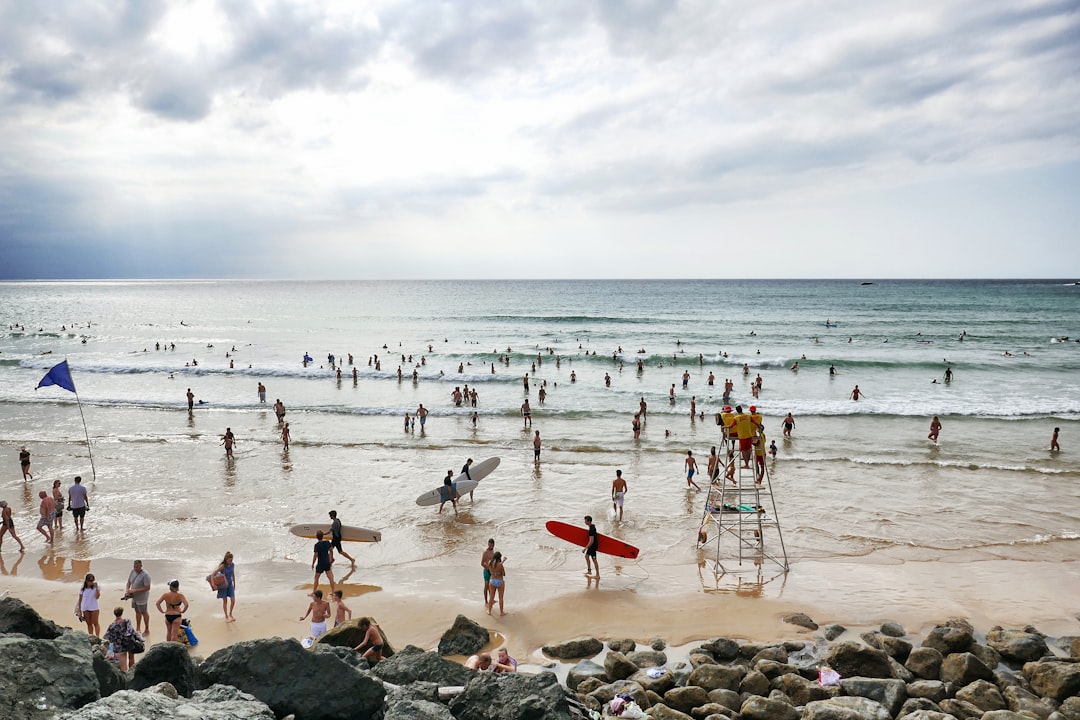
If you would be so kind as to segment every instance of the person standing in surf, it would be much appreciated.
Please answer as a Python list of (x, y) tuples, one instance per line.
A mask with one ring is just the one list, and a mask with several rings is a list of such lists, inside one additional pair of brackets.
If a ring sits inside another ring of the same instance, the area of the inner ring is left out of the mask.
[(856, 384), (853, 389), (849, 396), (853, 401), (858, 401), (863, 394), (858, 385)]
[(927, 437), (936, 444), (938, 442), (938, 438), (942, 425), (938, 416), (934, 415), (930, 424), (930, 431)]
[(1059, 452), (1060, 448), (1058, 440), (1060, 427), (1055, 427), (1052, 436), (1050, 444), (1050, 451)]
[(623, 518), (623, 508), (625, 495), (627, 491), (627, 482), (623, 479), (621, 469), (616, 471), (616, 477), (613, 481), (611, 490), (613, 505), (613, 512), (617, 512), (618, 520), (621, 522)]
[(31, 459), (29, 450), (24, 445), (20, 451), (19, 456), (20, 464), (24, 482), (28, 479), (32, 480), (33, 476), (30, 472)]
[(595, 570), (595, 577), (599, 578), (600, 575), (596, 556), (598, 543), (598, 537), (592, 516), (586, 515), (584, 521), (588, 527), (588, 541), (585, 547), (582, 551), (586, 558), (587, 567), (586, 576), (593, 577), (592, 571)]

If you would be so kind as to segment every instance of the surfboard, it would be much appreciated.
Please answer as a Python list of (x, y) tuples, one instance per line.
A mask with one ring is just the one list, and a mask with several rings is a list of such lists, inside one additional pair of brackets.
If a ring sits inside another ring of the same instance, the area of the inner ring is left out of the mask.
[[(577, 526), (554, 520), (546, 522), (545, 527), (551, 534), (578, 546), (584, 547), (588, 546), (588, 528), (584, 526)], [(637, 558), (639, 553), (638, 548), (611, 537), (597, 533), (597, 551), (603, 553), (631, 559)]]
[[(380, 542), (382, 532), (360, 527), (342, 525), (342, 541), (367, 542)], [(330, 540), (330, 524), (325, 522), (307, 523), (294, 525), (289, 529), (290, 533), (299, 537), (315, 539), (317, 531), (324, 531), (325, 539)]]
[[(469, 472), (470, 479), (463, 473), (456, 476), (452, 481), (460, 497), (476, 489), (480, 481), (497, 468), (501, 461), (499, 457), (492, 457), (472, 465)], [(444, 502), (443, 495), (444, 484), (432, 490), (424, 493), (416, 498), (416, 504), (420, 506), (430, 506)]]

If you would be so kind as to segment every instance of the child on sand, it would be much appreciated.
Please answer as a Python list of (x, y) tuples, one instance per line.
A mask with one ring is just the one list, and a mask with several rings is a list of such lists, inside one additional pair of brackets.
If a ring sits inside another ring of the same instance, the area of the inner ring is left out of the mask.
[(337, 627), (347, 620), (352, 620), (352, 610), (343, 602), (343, 593), (340, 589), (333, 592), (333, 598), (336, 605), (334, 627)]

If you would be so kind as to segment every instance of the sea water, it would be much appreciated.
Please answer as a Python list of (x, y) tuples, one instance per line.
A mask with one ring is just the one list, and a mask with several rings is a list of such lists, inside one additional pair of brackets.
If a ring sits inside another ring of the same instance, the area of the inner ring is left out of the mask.
[[(735, 382), (731, 404), (757, 405), (779, 450), (769, 476), (795, 584), (802, 564), (822, 561), (877, 565), (948, 562), (969, 570), (986, 559), (1068, 563), (1071, 574), (1080, 555), (1080, 343), (1080, 288), (1069, 281), (424, 281), (309, 282), (231, 281), (10, 282), (0, 284), (0, 497), (12, 503), (23, 540), (36, 549), (36, 491), (81, 474), (92, 492), (87, 534), (75, 538), (69, 529), (37, 566), (46, 577), (72, 579), (97, 559), (143, 557), (208, 567), (229, 548), (241, 564), (301, 582), (309, 576), (310, 542), (288, 534), (290, 524), (322, 520), (335, 507), (346, 524), (382, 530), (379, 546), (353, 546), (364, 577), (400, 590), (438, 592), (443, 578), (474, 570), (487, 537), (495, 537), (514, 569), (556, 592), (568, 571), (580, 572), (580, 552), (544, 532), (545, 520), (597, 517), (599, 528), (641, 548), (641, 559), (623, 569), (625, 586), (648, 593), (694, 576), (716, 550), (695, 547), (705, 496), (687, 489), (683, 467), (687, 449), (704, 461), (719, 438), (715, 422), (726, 378)], [(415, 506), (414, 499), (471, 458), (493, 457), (503, 463), (455, 513)], [(54, 386), (34, 390), (49, 368), (66, 358), (79, 396)], [(611, 517), (610, 485), (618, 468), (630, 484), (623, 523)], [(293, 442), (285, 451), (271, 405), (284, 402)], [(478, 391), (478, 407), (454, 407), (450, 393), (465, 384)], [(23, 483), (16, 456), (23, 445), (32, 450), (34, 481)], [(632, 438), (631, 419), (643, 399), (649, 408), (641, 439)], [(422, 404), (430, 410), (426, 425), (405, 431), (404, 418)], [(228, 427), (236, 436), (235, 458), (227, 459), (220, 440)], [(796, 420), (792, 438), (781, 438), (780, 419), (790, 411)], [(933, 414), (944, 424), (938, 444), (926, 439)], [(527, 396), (533, 405), (533, 427), (525, 427), (519, 408)], [(1062, 453), (1048, 451), (1053, 428), (1061, 427)], [(541, 462), (533, 463), (533, 430), (542, 434)], [(763, 383), (759, 398), (751, 397), (750, 384), (760, 373)], [(189, 387), (199, 402), (189, 414), (184, 396)], [(267, 385), (267, 403), (257, 401), (259, 382)], [(7, 541), (3, 570), (13, 563)]]

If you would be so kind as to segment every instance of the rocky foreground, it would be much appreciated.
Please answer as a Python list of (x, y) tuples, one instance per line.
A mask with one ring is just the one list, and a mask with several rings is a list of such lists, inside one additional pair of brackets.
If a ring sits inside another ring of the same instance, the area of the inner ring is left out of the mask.
[[(488, 642), (488, 631), (460, 615), (439, 643), (439, 652), (408, 646), (369, 669), (367, 662), (349, 648), (358, 641), (354, 625), (339, 627), (309, 651), (292, 639), (273, 638), (237, 643), (198, 661), (179, 643), (161, 643), (150, 647), (131, 671), (123, 673), (105, 659), (100, 641), (81, 632), (57, 626), (15, 598), (0, 599), (0, 718), (35, 720), (46, 718), (161, 720), (165, 718), (338, 720), (348, 718), (382, 720), (558, 720), (607, 714), (612, 699), (624, 693), (652, 718), (711, 720), (972, 720), (1080, 720), (1080, 638), (1047, 638), (1034, 628), (1012, 629), (994, 628), (981, 637), (964, 620), (949, 620), (917, 640), (894, 622), (854, 639), (839, 625), (818, 629), (808, 617), (794, 618), (808, 638), (774, 643), (748, 643), (717, 637), (689, 650), (688, 661), (670, 662), (659, 639), (641, 650), (633, 640), (577, 639), (543, 648), (547, 656), (573, 664), (563, 687), (554, 672), (497, 675), (469, 670), (439, 653), (475, 653)], [(821, 685), (818, 672), (824, 665), (839, 673), (838, 685)]]

